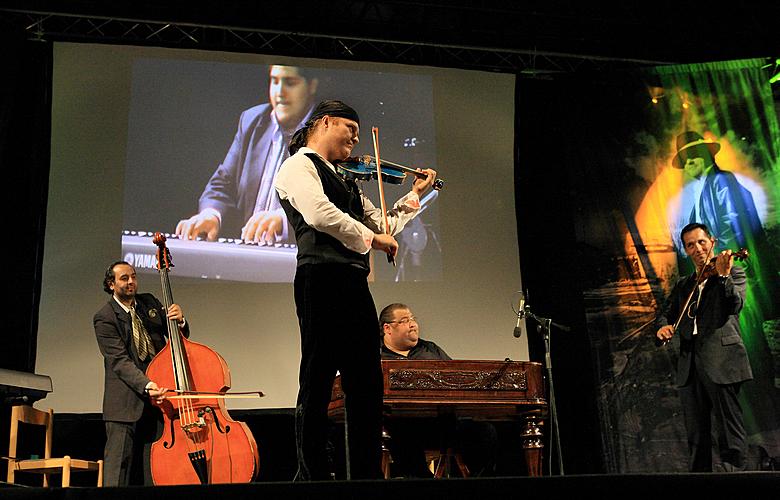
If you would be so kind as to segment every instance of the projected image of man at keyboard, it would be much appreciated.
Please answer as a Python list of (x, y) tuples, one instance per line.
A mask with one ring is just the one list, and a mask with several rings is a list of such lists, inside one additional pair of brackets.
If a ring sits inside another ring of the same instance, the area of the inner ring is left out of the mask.
[[(213, 280), (269, 283), (293, 281), (297, 243), (273, 187), (280, 166), (289, 155), (290, 137), (310, 117), (314, 101), (330, 98), (335, 91), (356, 103), (370, 125), (382, 128), (383, 159), (418, 168), (435, 168), (436, 158), (432, 80), (430, 76), (351, 70), (276, 62), (259, 65), (142, 59), (134, 61), (123, 213), (122, 257), (140, 272), (155, 272), (156, 248), (150, 238), (156, 231), (165, 234), (173, 252), (176, 276)], [(437, 191), (421, 201), (421, 217), (399, 236), (398, 266), (374, 266), (375, 281), (427, 281), (441, 278), (441, 259)], [(360, 180), (365, 196), (379, 206), (378, 187), (373, 180)], [(397, 197), (411, 187), (411, 179), (386, 187), (387, 196)], [(354, 154), (373, 154), (368, 143)]]

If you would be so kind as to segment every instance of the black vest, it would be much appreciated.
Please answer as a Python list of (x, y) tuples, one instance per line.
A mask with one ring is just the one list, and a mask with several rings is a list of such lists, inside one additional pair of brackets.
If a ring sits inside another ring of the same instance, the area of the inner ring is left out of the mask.
[[(281, 204), (294, 230), (298, 247), (297, 258), (297, 265), (312, 264), (348, 264), (369, 271), (369, 253), (361, 254), (348, 249), (342, 242), (331, 236), (315, 229), (308, 225), (300, 214), (287, 200), (281, 199)], [(339, 209), (358, 221), (363, 221), (364, 211), (360, 192), (355, 181), (344, 179), (330, 169), (326, 163), (318, 156), (312, 153), (304, 153), (313, 163), (321, 180), (326, 197)]]

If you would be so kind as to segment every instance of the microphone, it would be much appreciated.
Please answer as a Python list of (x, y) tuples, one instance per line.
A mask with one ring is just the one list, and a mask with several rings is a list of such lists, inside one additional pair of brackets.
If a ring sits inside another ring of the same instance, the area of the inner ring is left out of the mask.
[(25, 395), (18, 396), (14, 396), (4, 397), (3, 403), (10, 406), (30, 404), (30, 400), (29, 396)]
[(522, 331), (520, 327), (522, 318), (525, 318), (525, 296), (521, 290), (519, 295), (516, 326), (513, 333), (514, 337), (517, 338), (521, 337)]

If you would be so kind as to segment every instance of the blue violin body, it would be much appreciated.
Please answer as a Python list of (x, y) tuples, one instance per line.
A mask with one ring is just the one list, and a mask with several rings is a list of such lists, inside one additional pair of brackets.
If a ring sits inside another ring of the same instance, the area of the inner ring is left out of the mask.
[[(377, 166), (376, 161), (371, 157), (366, 155), (361, 157), (349, 157), (335, 165), (337, 170), (346, 177), (355, 180), (360, 180), (365, 181), (373, 179), (377, 179)], [(406, 177), (406, 173), (398, 169), (394, 168), (384, 161), (381, 162), (382, 181), (394, 184), (402, 184)]]
[[(373, 179), (377, 179), (377, 166), (375, 158), (369, 155), (365, 155), (360, 157), (349, 157), (335, 164), (337, 171), (346, 177), (355, 180), (360, 180), (365, 181)], [(411, 174), (424, 179), (427, 175), (415, 169), (384, 160), (381, 160), (381, 165), (382, 181), (392, 184), (402, 184), (406, 178), (406, 174)], [(433, 184), (433, 189), (438, 190), (443, 189), (444, 181), (441, 179), (436, 179)]]

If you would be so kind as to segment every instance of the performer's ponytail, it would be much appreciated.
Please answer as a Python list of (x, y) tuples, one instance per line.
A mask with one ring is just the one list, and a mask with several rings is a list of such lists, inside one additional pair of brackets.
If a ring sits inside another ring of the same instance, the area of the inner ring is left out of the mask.
[(293, 135), (290, 142), (288, 149), (291, 156), (295, 154), (300, 148), (306, 146), (310, 133), (311, 127), (308, 121), (307, 124), (303, 127), (297, 130)]

